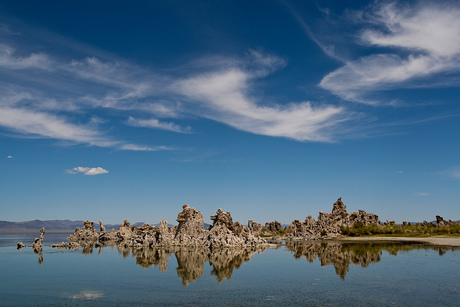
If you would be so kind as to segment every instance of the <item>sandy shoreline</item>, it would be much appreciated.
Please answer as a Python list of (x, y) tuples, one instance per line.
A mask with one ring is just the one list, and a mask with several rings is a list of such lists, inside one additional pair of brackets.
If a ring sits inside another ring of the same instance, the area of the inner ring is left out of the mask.
[(432, 245), (443, 246), (460, 247), (460, 237), (446, 237), (438, 236), (436, 237), (344, 237), (337, 239), (340, 241), (350, 241), (357, 242), (355, 241), (366, 242), (386, 241), (389, 242), (417, 242), (430, 244)]

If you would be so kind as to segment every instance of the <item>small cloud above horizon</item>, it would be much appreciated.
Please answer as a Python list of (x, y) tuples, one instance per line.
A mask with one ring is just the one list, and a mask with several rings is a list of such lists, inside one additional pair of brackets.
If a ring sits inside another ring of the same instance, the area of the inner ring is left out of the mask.
[(91, 168), (87, 167), (74, 167), (74, 168), (67, 170), (66, 171), (67, 174), (75, 174), (82, 173), (85, 175), (91, 175), (89, 176), (103, 174), (109, 173), (109, 171), (100, 167)]
[(13, 156), (9, 155), (8, 154), (7, 159), (13, 159)]
[(415, 193), (412, 195), (417, 196), (427, 196), (431, 194), (424, 192), (418, 192), (420, 193)]

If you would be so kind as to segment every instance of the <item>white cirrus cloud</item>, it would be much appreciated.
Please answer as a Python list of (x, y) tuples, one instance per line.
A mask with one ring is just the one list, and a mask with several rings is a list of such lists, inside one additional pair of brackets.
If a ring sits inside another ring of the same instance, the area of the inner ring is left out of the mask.
[[(394, 50), (362, 57), (355, 60), (345, 62), (345, 66), (341, 67), (325, 76), (320, 83), (321, 87), (346, 100), (363, 103), (377, 105), (383, 102), (371, 97), (378, 91), (413, 87), (431, 77), (443, 76), (442, 81), (432, 82), (432, 86), (441, 86), (451, 84), (450, 77), (443, 75), (460, 72), (460, 6), (452, 4), (423, 3), (413, 7), (407, 6), (403, 7), (393, 3), (385, 3), (376, 7), (370, 12), (360, 12), (358, 22), (366, 24), (368, 28), (360, 33), (359, 42), (364, 45), (382, 47)], [(425, 81), (424, 86), (430, 86)]]
[[(111, 138), (108, 134), (113, 126), (118, 124), (114, 118), (118, 115), (128, 116), (126, 124), (137, 127), (158, 129), (187, 134), (192, 133), (192, 128), (180, 123), (180, 119), (189, 117), (210, 119), (250, 133), (278, 137), (285, 137), (300, 141), (330, 141), (345, 130), (339, 128), (340, 123), (351, 119), (352, 114), (343, 107), (317, 104), (308, 101), (292, 102), (266, 102), (260, 90), (253, 92), (258, 80), (286, 66), (287, 62), (278, 56), (260, 51), (251, 50), (241, 59), (226, 58), (211, 65), (197, 67), (173, 68), (184, 73), (172, 75), (158, 74), (146, 68), (142, 68), (115, 57), (98, 58), (93, 56), (64, 60), (60, 57), (38, 53), (24, 55), (9, 45), (3, 44), (0, 48), (0, 71), (0, 91), (9, 91), (6, 96), (0, 97), (0, 127), (28, 136), (35, 136), (105, 147), (112, 147), (122, 150), (145, 151), (172, 150), (169, 146), (133, 145), (130, 140), (119, 140), (115, 135)], [(97, 113), (106, 122), (102, 123), (87, 121)], [(25, 68), (41, 68), (40, 73), (28, 73)], [(107, 128), (106, 133), (100, 129), (103, 123)], [(52, 70), (45, 70), (52, 62)], [(27, 50), (33, 50), (33, 46), (28, 46)]]
[(89, 167), (74, 167), (74, 168), (67, 170), (66, 169), (66, 173), (71, 174), (75, 174), (82, 173), (85, 175), (97, 175), (109, 173), (109, 171), (100, 167), (91, 168)]
[(139, 127), (144, 127), (158, 129), (171, 131), (173, 132), (189, 134), (193, 132), (192, 131), (191, 127), (183, 127), (172, 122), (167, 122), (161, 121), (157, 119), (136, 119), (132, 117), (129, 117), (127, 124), (132, 126)]
[(122, 145), (118, 148), (122, 150), (141, 151), (161, 151), (174, 150), (173, 148), (166, 146), (154, 146), (156, 147), (151, 146), (147, 146), (132, 144), (124, 144)]
[(0, 44), (0, 67), (7, 69), (19, 70), (24, 69), (36, 69), (51, 70), (53, 63), (51, 59), (46, 54), (40, 53), (33, 53), (26, 57), (21, 57), (15, 56), (15, 49), (10, 46), (6, 44)]
[(78, 125), (67, 122), (66, 120), (57, 116), (43, 112), (39, 112), (23, 108), (0, 107), (0, 125), (19, 133), (69, 141), (80, 142), (103, 147), (108, 147), (117, 144), (117, 142), (111, 141), (101, 136), (95, 127), (88, 125)]
[(202, 74), (180, 81), (176, 85), (181, 93), (201, 108), (195, 109), (197, 115), (221, 122), (241, 130), (261, 135), (291, 138), (300, 141), (330, 141), (331, 139), (328, 129), (347, 119), (343, 108), (332, 106), (321, 106), (315, 107), (309, 102), (294, 103), (286, 105), (259, 105), (256, 100), (247, 93), (250, 87), (249, 81), (255, 76), (250, 73), (236, 67), (228, 70)]
[(9, 159), (13, 159), (13, 156), (9, 155), (6, 157)]

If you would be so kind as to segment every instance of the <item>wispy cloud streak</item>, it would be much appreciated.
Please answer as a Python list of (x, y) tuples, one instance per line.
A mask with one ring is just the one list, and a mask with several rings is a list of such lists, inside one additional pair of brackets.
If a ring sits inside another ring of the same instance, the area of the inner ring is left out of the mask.
[(249, 82), (254, 76), (240, 69), (235, 68), (228, 70), (200, 75), (178, 82), (177, 86), (185, 96), (199, 104), (204, 104), (205, 108), (200, 111), (203, 116), (226, 124), (241, 130), (257, 134), (279, 137), (286, 137), (301, 141), (330, 141), (331, 137), (326, 130), (326, 128), (337, 125), (341, 120), (345, 120), (343, 108), (331, 106), (314, 107), (310, 102), (294, 103), (287, 105), (259, 105), (247, 93), (249, 89)]
[[(342, 123), (350, 119), (350, 113), (343, 107), (313, 103), (309, 101), (291, 102), (280, 102), (266, 101), (260, 90), (256, 93), (252, 90), (259, 80), (285, 67), (288, 62), (279, 56), (258, 50), (250, 50), (239, 58), (222, 58), (218, 61), (201, 60), (200, 67), (171, 67), (176, 71), (185, 71), (173, 76), (153, 71), (114, 57), (101, 58), (84, 54), (80, 58), (68, 59), (38, 51), (27, 54), (17, 51), (11, 41), (0, 45), (0, 62), (1, 72), (0, 87), (6, 95), (0, 98), (0, 126), (15, 133), (125, 150), (146, 151), (173, 150), (172, 147), (160, 145), (142, 145), (110, 135), (111, 127), (120, 124), (113, 119), (114, 114), (125, 117), (123, 124), (143, 129), (147, 128), (191, 135), (193, 128), (180, 122), (184, 118), (205, 118), (220, 122), (240, 130), (260, 135), (289, 138), (300, 141), (311, 141), (328, 142), (334, 140)], [(103, 118), (106, 131), (101, 129), (101, 124), (93, 118)], [(33, 50), (33, 46), (28, 46), (27, 50)]]
[[(346, 65), (326, 75), (319, 85), (346, 100), (375, 105), (385, 103), (370, 96), (377, 91), (414, 87), (428, 77), (435, 77), (442, 74), (460, 71), (460, 7), (456, 5), (430, 4), (421, 4), (415, 7), (401, 7), (394, 3), (385, 3), (370, 10), (356, 14), (356, 22), (366, 25), (366, 29), (359, 34), (359, 43), (369, 46), (392, 48), (393, 52), (386, 52), (362, 57), (355, 60), (346, 62)], [(451, 84), (449, 76), (444, 76), (446, 86)], [(435, 82), (436, 86), (442, 86), (442, 82)]]

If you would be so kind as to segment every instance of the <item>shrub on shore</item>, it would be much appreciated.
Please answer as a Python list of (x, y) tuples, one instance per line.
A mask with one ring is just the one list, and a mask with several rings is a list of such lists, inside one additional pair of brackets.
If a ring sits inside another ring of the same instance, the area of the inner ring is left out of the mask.
[(341, 226), (341, 233), (346, 236), (378, 235), (397, 236), (420, 236), (443, 235), (460, 235), (460, 223), (451, 222), (448, 226), (441, 227), (437, 227), (437, 225), (432, 223), (427, 223), (411, 225), (407, 223), (403, 223), (403, 225), (397, 225), (394, 223), (388, 223), (384, 225), (371, 224), (367, 226), (360, 222), (356, 222), (350, 227)]

